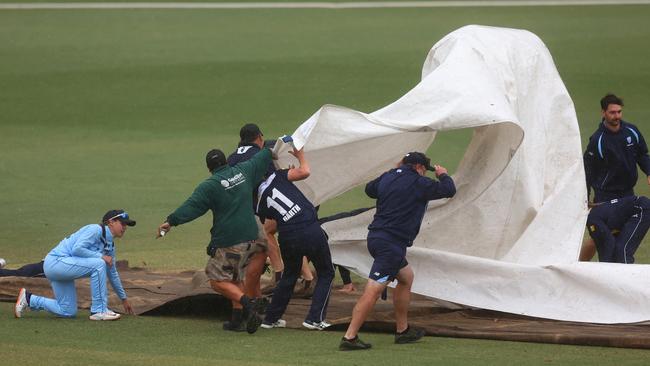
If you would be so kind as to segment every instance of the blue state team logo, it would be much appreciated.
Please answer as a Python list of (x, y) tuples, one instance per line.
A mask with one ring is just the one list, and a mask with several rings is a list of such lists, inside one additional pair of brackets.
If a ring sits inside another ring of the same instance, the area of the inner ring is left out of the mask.
[(373, 274), (372, 272), (370, 278), (375, 281), (381, 284), (385, 284), (389, 282), (390, 282), (390, 276), (388, 275), (383, 275), (379, 272), (374, 272)]

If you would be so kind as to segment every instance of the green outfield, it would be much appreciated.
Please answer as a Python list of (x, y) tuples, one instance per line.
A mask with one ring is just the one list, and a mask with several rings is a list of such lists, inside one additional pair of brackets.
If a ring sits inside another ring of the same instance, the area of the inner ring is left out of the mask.
[[(648, 59), (650, 6), (588, 6), (582, 7), (447, 8), (326, 10), (322, 9), (143, 10), (0, 10), (0, 255), (13, 266), (41, 259), (58, 241), (82, 225), (98, 221), (108, 208), (125, 208), (138, 222), (118, 244), (118, 256), (136, 265), (161, 270), (203, 267), (211, 217), (176, 228), (163, 240), (153, 240), (157, 225), (190, 194), (197, 183), (207, 176), (203, 156), (213, 146), (230, 152), (237, 144), (239, 127), (246, 122), (258, 122), (267, 138), (291, 132), (322, 105), (330, 102), (369, 113), (397, 99), (418, 82), (424, 58), (435, 41), (463, 25), (476, 24), (521, 28), (535, 32), (549, 47), (560, 73), (574, 101), (585, 143), (599, 121), (598, 100), (609, 90), (626, 98), (625, 117), (650, 137), (650, 99)], [(387, 345), (369, 356), (340, 357), (334, 350), (340, 333), (328, 333), (302, 340), (304, 332), (286, 332), (287, 360), (210, 355), (210, 345), (230, 347), (223, 338), (190, 346), (175, 357), (152, 337), (142, 334), (144, 353), (133, 353), (127, 337), (104, 350), (105, 337), (122, 338), (121, 327), (139, 326), (154, 329), (151, 334), (173, 336), (174, 330), (160, 320), (143, 319), (122, 321), (103, 327), (86, 321), (28, 320), (19, 326), (8, 319), (9, 305), (1, 305), (0, 350), (7, 350), (16, 361), (31, 351), (30, 334), (42, 339), (32, 346), (40, 352), (63, 352), (74, 345), (61, 338), (50, 344), (38, 330), (68, 325), (83, 349), (95, 348), (91, 363), (150, 364), (146, 354), (156, 354), (163, 364), (196, 364), (219, 360), (234, 364), (327, 364), (322, 347), (340, 363), (373, 364), (403, 349)], [(416, 353), (444, 364), (481, 362), (494, 356), (498, 364), (518, 363), (534, 347), (539, 363), (573, 363), (586, 353), (597, 363), (603, 357), (638, 363), (637, 353), (631, 351), (517, 344), (498, 342), (429, 339)], [(430, 151), (435, 162), (455, 168), (461, 157), (471, 131), (440, 134)], [(324, 215), (370, 203), (358, 189), (323, 206)], [(238, 337), (239, 346), (252, 350), (271, 346), (264, 337)], [(180, 327), (199, 327), (209, 337), (226, 337), (210, 323), (194, 320)], [(638, 263), (650, 263), (650, 239), (646, 239), (637, 253)], [(648, 185), (640, 179), (637, 193), (650, 195)], [(455, 349), (445, 357), (435, 355)], [(470, 348), (468, 359), (461, 354)]]
[(16, 320), (12, 318), (10, 304), (0, 302), (0, 347), (3, 365), (126, 365), (130, 366), (229, 365), (342, 365), (487, 365), (564, 365), (587, 366), (612, 364), (647, 365), (647, 351), (643, 350), (571, 346), (499, 341), (426, 337), (420, 344), (396, 345), (392, 343), (392, 336), (383, 334), (366, 334), (367, 340), (373, 343), (375, 349), (364, 352), (339, 352), (337, 346), (342, 332), (310, 332), (299, 330), (260, 330), (254, 335), (221, 331), (219, 323), (209, 319), (193, 318), (139, 317), (113, 322), (91, 322), (85, 317), (74, 319), (56, 319), (46, 314), (29, 314), (25, 319)]

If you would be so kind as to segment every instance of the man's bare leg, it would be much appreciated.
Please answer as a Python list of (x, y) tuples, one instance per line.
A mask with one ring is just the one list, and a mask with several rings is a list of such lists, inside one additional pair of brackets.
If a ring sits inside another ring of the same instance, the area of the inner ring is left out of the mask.
[(314, 276), (311, 270), (311, 267), (307, 258), (308, 257), (303, 257), (302, 260), (301, 272), (301, 276), (303, 280), (303, 288), (299, 289), (298, 291), (294, 293), (294, 296), (304, 296), (311, 297), (311, 286), (314, 279)]
[(276, 240), (268, 240), (268, 250), (267, 254), (274, 272), (282, 272), (284, 269), (283, 261), (282, 260), (279, 246)]
[[(257, 307), (258, 303), (256, 299), (250, 298), (244, 294), (240, 282), (224, 281), (210, 280), (211, 287), (231, 301), (233, 305), (233, 321), (240, 323), (235, 319), (235, 312), (239, 312), (240, 316), (244, 308), (248, 310), (243, 320), (246, 327), (246, 331), (251, 334), (256, 332), (262, 321), (259, 314), (260, 310)], [(237, 330), (238, 325), (229, 329), (223, 328), (226, 330)]]
[(314, 278), (307, 257), (303, 257), (302, 262), (303, 263), (301, 269), (301, 275), (305, 281), (313, 281)]
[(275, 236), (277, 229), (277, 223), (273, 220), (267, 219), (264, 223), (264, 234), (265, 234), (268, 246), (268, 251), (267, 253), (274, 271), (274, 281), (276, 285), (278, 283), (284, 270), (284, 265), (282, 260), (281, 253), (278, 242)]
[(408, 265), (401, 269), (397, 276), (398, 283), (393, 292), (393, 300), (396, 323), (396, 330), (399, 334), (408, 328), (408, 312), (411, 295), (411, 288), (414, 278), (414, 273), (410, 265)]
[(252, 298), (261, 297), (262, 295), (260, 287), (261, 283), (261, 277), (263, 273), (267, 257), (266, 252), (257, 252), (251, 257), (250, 261), (246, 267), (246, 273), (244, 285), (245, 293), (248, 297)]
[(210, 284), (213, 290), (219, 293), (225, 297), (233, 302), (233, 307), (235, 307), (235, 304), (238, 304), (238, 308), (241, 308), (240, 300), (244, 293), (239, 282), (210, 280)]
[(591, 261), (591, 260), (594, 256), (596, 252), (596, 248), (595, 241), (590, 237), (585, 237), (582, 244), (581, 250), (579, 256), (579, 261)]
[(345, 339), (354, 339), (357, 335), (359, 330), (365, 321), (365, 320), (383, 291), (386, 287), (386, 284), (381, 284), (373, 280), (369, 279), (364, 291), (364, 292), (357, 302), (353, 310), (352, 319), (345, 334)]

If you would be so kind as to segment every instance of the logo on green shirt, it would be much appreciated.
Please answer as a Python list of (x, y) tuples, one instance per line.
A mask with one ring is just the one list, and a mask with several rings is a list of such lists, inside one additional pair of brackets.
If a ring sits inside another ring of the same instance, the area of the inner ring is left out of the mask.
[(221, 185), (227, 190), (231, 189), (240, 184), (245, 182), (246, 180), (245, 176), (241, 173), (239, 173), (230, 178), (226, 179), (220, 181)]

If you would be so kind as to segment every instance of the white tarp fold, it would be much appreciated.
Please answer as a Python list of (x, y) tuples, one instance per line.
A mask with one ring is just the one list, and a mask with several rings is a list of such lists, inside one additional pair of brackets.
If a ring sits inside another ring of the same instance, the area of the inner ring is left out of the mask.
[[(449, 34), (433, 46), (425, 61), (421, 82), (397, 101), (373, 113), (369, 114), (327, 104), (300, 126), (293, 136), (295, 145), (306, 149), (312, 168), (312, 176), (299, 186), (316, 205), (369, 181), (394, 166), (406, 152), (426, 150), (434, 141), (437, 131), (472, 128), (473, 137), (454, 176), (458, 193), (451, 199), (432, 202), (428, 208), (418, 237), (407, 257), (417, 274), (413, 291), (436, 298), (475, 307), (553, 319), (607, 323), (650, 321), (650, 266), (577, 263), (587, 213), (586, 194), (579, 129), (572, 101), (543, 42), (532, 33), (520, 30), (478, 26), (466, 26)], [(365, 247), (367, 228), (374, 214), (372, 210), (356, 216), (327, 223), (323, 226), (328, 233), (334, 261), (367, 275), (372, 260)], [(288, 162), (287, 146), (279, 145), (282, 166)]]

